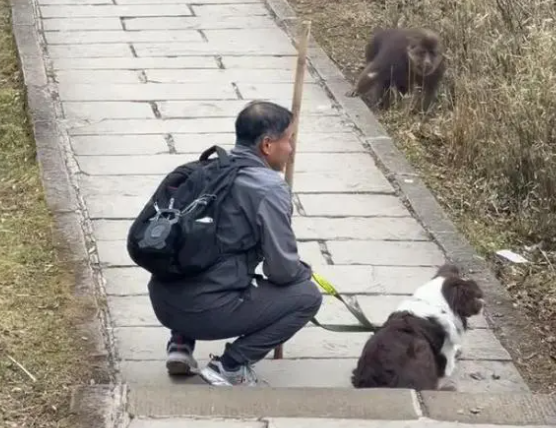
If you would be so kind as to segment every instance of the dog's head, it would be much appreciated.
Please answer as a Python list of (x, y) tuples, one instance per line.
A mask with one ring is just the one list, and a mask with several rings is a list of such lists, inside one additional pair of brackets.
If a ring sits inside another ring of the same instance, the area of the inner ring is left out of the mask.
[(460, 277), (458, 271), (452, 270), (450, 275), (442, 275), (445, 279), (442, 288), (442, 293), (452, 311), (463, 319), (465, 319), (479, 314), (485, 305), (483, 292), (476, 282), (472, 280), (465, 280)]

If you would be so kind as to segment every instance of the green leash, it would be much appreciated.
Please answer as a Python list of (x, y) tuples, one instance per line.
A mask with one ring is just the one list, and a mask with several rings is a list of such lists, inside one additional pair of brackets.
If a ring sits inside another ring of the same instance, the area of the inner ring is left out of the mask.
[(313, 280), (327, 293), (343, 303), (355, 318), (359, 321), (359, 325), (324, 324), (322, 324), (314, 318), (310, 320), (315, 325), (330, 331), (341, 332), (376, 332), (380, 327), (371, 323), (363, 313), (356, 298), (353, 296), (344, 297), (340, 295), (333, 285), (323, 277), (313, 272)]

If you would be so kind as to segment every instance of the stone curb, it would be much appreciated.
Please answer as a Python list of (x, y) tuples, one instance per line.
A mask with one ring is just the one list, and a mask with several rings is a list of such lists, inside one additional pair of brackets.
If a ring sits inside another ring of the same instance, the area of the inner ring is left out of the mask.
[(556, 397), (548, 395), (520, 394), (500, 394), (484, 393), (480, 394), (441, 392), (424, 392), (418, 395), (414, 390), (391, 389), (288, 388), (233, 388), (190, 385), (184, 389), (182, 384), (171, 387), (139, 386), (131, 388), (128, 396), (130, 417), (182, 417), (189, 416), (200, 417), (249, 418), (274, 417), (350, 419), (406, 421), (420, 419), (424, 417), (435, 420), (479, 424), (534, 425), (556, 425)]
[[(59, 124), (60, 107), (56, 99), (56, 91), (50, 84), (46, 69), (44, 43), (37, 27), (39, 20), (34, 0), (11, 0), (12, 27), (25, 84), (27, 111), (36, 144), (36, 149), (46, 201), (54, 219), (55, 237), (55, 246), (63, 260), (68, 262), (74, 271), (76, 296), (93, 298), (96, 306), (97, 317), (78, 327), (87, 337), (91, 347), (90, 354), (93, 361), (95, 380), (112, 384), (115, 380), (113, 373), (110, 329), (103, 328), (110, 322), (106, 307), (98, 302), (104, 301), (104, 292), (97, 273), (92, 266), (94, 262), (88, 249), (92, 247), (91, 227), (72, 172), (75, 170), (67, 135)], [(86, 394), (80, 393), (84, 390), (78, 386), (72, 400), (72, 410), (79, 415), (84, 427), (93, 428), (114, 427), (122, 415), (122, 399), (116, 399), (118, 386), (87, 387)], [(75, 402), (83, 403), (82, 408), (77, 408)], [(76, 394), (82, 398), (75, 401)]]
[[(329, 94), (346, 114), (360, 132), (365, 146), (376, 161), (378, 166), (396, 189), (399, 197), (407, 204), (416, 218), (439, 246), (447, 258), (456, 264), (483, 287), (488, 305), (484, 312), (489, 326), (503, 346), (510, 352), (516, 368), (521, 369), (516, 363), (521, 355), (514, 351), (528, 341), (522, 340), (535, 335), (534, 331), (525, 316), (515, 311), (510, 295), (504, 287), (496, 278), (483, 258), (478, 255), (465, 238), (460, 234), (415, 170), (397, 148), (382, 126), (364, 102), (359, 97), (352, 98), (344, 96), (352, 87), (325, 52), (311, 35), (309, 40), (307, 53), (308, 65), (314, 73), (317, 81)], [(293, 40), (297, 39), (297, 25), (301, 22), (287, 0), (264, 0), (275, 17), (278, 24)]]

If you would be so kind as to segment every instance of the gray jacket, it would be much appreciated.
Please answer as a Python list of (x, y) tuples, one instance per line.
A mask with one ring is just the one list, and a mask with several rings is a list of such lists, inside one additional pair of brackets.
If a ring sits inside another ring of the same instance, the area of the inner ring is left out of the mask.
[(233, 251), (237, 253), (228, 257), (209, 270), (189, 280), (166, 284), (154, 284), (161, 294), (165, 294), (185, 312), (197, 312), (221, 306), (233, 299), (237, 299), (238, 293), (251, 286), (257, 265), (263, 260), (263, 272), (270, 282), (283, 286), (309, 280), (312, 274), (310, 267), (301, 261), (298, 254), (296, 239), (291, 226), (293, 206), (289, 187), (279, 174), (268, 167), (264, 161), (251, 149), (237, 145), (230, 151), (230, 155), (242, 158), (248, 157), (260, 163), (260, 167), (250, 167), (240, 170), (231, 190), (230, 196), (221, 206), (220, 230), (219, 235), (223, 242), (225, 251)]

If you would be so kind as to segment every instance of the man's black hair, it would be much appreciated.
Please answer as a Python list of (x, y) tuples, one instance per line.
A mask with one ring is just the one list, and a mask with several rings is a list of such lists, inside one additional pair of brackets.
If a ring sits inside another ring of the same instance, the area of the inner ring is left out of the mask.
[(254, 147), (266, 136), (275, 139), (280, 138), (293, 121), (293, 114), (287, 109), (275, 103), (264, 101), (253, 101), (246, 105), (237, 117), (235, 124), (236, 136), (236, 144), (250, 147)]

